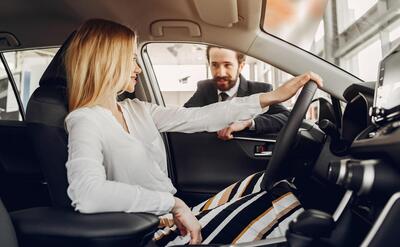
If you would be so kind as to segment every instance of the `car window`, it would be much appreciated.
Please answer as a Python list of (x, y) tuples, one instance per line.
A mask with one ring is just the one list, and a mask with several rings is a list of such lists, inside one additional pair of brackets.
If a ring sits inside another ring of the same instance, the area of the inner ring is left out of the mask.
[(39, 81), (43, 73), (58, 50), (58, 48), (49, 48), (45, 49), (38, 49), (19, 51), (8, 52), (4, 53), (7, 63), (14, 76), (14, 79), (19, 92), (22, 103), (25, 109), (28, 102), (30, 96), (39, 85)]
[[(197, 82), (203, 80), (212, 78), (208, 62), (206, 56), (206, 45), (196, 44), (172, 43), (152, 43), (147, 45), (147, 52), (150, 58), (164, 101), (165, 105), (174, 105), (183, 106), (195, 92), (197, 88)], [(257, 81), (272, 84), (274, 89), (289, 79), (294, 77), (293, 76), (271, 65), (246, 55), (246, 64), (241, 73), (247, 80)], [(283, 103), (287, 108), (292, 109), (297, 97), (293, 98)], [(323, 97), (331, 100), (328, 94), (319, 89), (314, 97)]]
[(264, 17), (261, 24), (263, 30), (328, 61), (360, 78), (365, 81), (376, 81), (378, 73), (378, 63), (390, 50), (400, 44), (400, 22), (397, 15), (399, 8), (399, 4), (389, 4), (385, 1), (371, 0), (343, 0), (339, 1), (319, 0), (300, 1), (282, 0), (268, 0), (264, 6)]
[[(203, 80), (212, 78), (208, 62), (206, 56), (206, 46), (199, 44), (165, 43), (154, 43), (147, 45), (147, 51), (154, 69), (160, 89), (166, 105), (177, 105), (182, 106), (193, 94), (197, 88), (197, 82)], [(270, 83), (275, 89), (281, 82), (293, 77), (293, 76), (259, 60), (247, 56), (245, 65), (241, 74), (248, 80)]]
[[(3, 120), (22, 120), (22, 117), (20, 113), (17, 100), (15, 95), (10, 81), (6, 72), (6, 70), (4, 64), (0, 62), (0, 121)], [(20, 75), (15, 75), (14, 78), (18, 77)]]

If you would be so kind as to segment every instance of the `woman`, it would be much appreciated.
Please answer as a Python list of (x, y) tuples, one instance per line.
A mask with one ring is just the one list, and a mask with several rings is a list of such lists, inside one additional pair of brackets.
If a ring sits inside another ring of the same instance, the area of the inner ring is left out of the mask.
[[(134, 92), (137, 77), (141, 70), (136, 61), (136, 40), (135, 33), (127, 27), (110, 21), (96, 19), (85, 22), (77, 31), (67, 50), (65, 60), (68, 82), (69, 114), (65, 121), (69, 137), (69, 153), (66, 165), (69, 183), (68, 194), (75, 209), (83, 213), (112, 212), (147, 212), (167, 216), (161, 217), (160, 230), (155, 236), (157, 243), (161, 245), (176, 243), (201, 243), (203, 239), (208, 243), (215, 241), (231, 242), (235, 239), (220, 239), (215, 231), (227, 229), (213, 221), (218, 212), (239, 205), (248, 207), (262, 197), (264, 207), (257, 209), (260, 214), (274, 206), (272, 193), (261, 192), (255, 178), (261, 179), (260, 174), (244, 179), (241, 183), (237, 183), (237, 192), (244, 189), (240, 184), (252, 182), (252, 188), (234, 195), (229, 187), (221, 192), (226, 199), (217, 201), (212, 198), (192, 210), (181, 200), (173, 195), (177, 192), (167, 175), (166, 153), (160, 132), (170, 131), (191, 133), (198, 131), (217, 131), (238, 120), (246, 120), (261, 112), (261, 109), (275, 103), (285, 101), (294, 95), (308, 80), (313, 79), (321, 86), (321, 79), (313, 73), (304, 74), (289, 81), (273, 92), (263, 93), (219, 103), (200, 108), (164, 107), (137, 100), (116, 101), (117, 95), (125, 91)], [(240, 226), (245, 229), (248, 223), (254, 223), (258, 216)], [(251, 236), (241, 240), (236, 237), (236, 242), (251, 240)], [(277, 223), (279, 214), (274, 214), (273, 218)], [(173, 224), (168, 219), (168, 213), (172, 216)], [(250, 233), (241, 232), (241, 236), (246, 236)], [(285, 187), (285, 193), (290, 191)]]

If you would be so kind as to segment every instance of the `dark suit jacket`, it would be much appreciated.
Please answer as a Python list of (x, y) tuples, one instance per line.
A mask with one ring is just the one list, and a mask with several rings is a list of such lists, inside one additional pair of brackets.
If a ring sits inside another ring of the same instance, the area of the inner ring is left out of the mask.
[[(290, 112), (287, 108), (280, 104), (276, 104), (270, 106), (268, 111), (264, 113), (259, 115), (254, 119), (255, 123), (255, 131), (257, 134), (278, 132), (283, 126), (286, 122), (288, 118)], [(184, 107), (199, 107), (207, 105), (218, 102), (218, 94), (217, 88), (214, 81), (212, 79), (208, 80), (199, 81), (197, 90), (194, 94), (184, 105)], [(250, 81), (246, 80), (241, 74), (240, 76), (240, 82), (237, 94), (237, 97), (242, 97), (251, 95), (257, 93), (272, 91), (272, 84)]]

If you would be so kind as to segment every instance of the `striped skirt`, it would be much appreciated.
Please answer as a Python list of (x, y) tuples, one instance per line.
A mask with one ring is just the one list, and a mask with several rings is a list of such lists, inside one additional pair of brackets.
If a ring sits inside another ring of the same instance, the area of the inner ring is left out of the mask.
[[(282, 181), (275, 185), (273, 189), (269, 192), (261, 191), (260, 184), (263, 178), (264, 172), (260, 172), (251, 175), (231, 185), (209, 199), (191, 209), (202, 226), (202, 232), (203, 244), (231, 244), (247, 242), (263, 239), (285, 236), (284, 235), (290, 221), (297, 217), (303, 210), (300, 203), (294, 194), (294, 189), (287, 181)], [(173, 219), (171, 214), (160, 216), (160, 227), (154, 236), (154, 242), (159, 246), (167, 246), (188, 244), (190, 240), (190, 235), (184, 236), (179, 235), (179, 231), (173, 223)]]

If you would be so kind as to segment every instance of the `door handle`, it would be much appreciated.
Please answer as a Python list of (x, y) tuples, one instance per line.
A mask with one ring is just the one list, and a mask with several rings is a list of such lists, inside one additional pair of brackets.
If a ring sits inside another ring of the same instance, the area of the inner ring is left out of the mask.
[(259, 153), (254, 153), (254, 156), (257, 157), (272, 157), (272, 151), (263, 151)]
[(232, 138), (235, 140), (246, 141), (259, 142), (264, 143), (260, 145), (256, 145), (255, 144), (253, 153), (254, 157), (265, 158), (273, 157), (272, 156), (272, 151), (271, 151), (273, 146), (276, 142), (276, 140), (274, 139), (261, 138), (245, 137), (237, 136)]
[(272, 139), (259, 138), (245, 137), (241, 137), (239, 136), (235, 137), (234, 135), (233, 140), (235, 140), (252, 141), (268, 143), (276, 143), (276, 140)]

